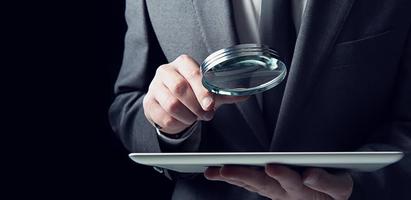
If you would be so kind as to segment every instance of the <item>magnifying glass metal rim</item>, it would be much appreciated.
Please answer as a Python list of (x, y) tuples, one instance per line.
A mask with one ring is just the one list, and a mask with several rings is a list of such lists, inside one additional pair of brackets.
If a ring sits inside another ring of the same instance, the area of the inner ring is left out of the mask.
[[(276, 86), (284, 80), (286, 76), (287, 72), (285, 65), (285, 63), (281, 61), (280, 57), (277, 52), (271, 49), (267, 46), (262, 44), (240, 44), (227, 48), (219, 50), (209, 55), (203, 62), (200, 67), (202, 75), (203, 75), (202, 84), (210, 91), (217, 94), (235, 96), (246, 96), (255, 94), (263, 92)], [(249, 55), (266, 55), (276, 59), (278, 63), (279, 62), (278, 66), (282, 72), (276, 77), (269, 81), (255, 87), (245, 88), (221, 88), (209, 83), (204, 77), (204, 74), (210, 70), (214, 67), (219, 64), (240, 56), (246, 56)]]

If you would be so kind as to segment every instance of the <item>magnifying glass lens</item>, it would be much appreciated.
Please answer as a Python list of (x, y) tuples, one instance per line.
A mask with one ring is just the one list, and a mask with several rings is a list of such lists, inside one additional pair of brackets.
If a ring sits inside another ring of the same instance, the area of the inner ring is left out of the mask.
[(220, 50), (208, 56), (201, 66), (203, 75), (202, 83), (210, 91), (217, 94), (237, 96), (250, 95), (262, 92), (272, 88), (280, 83), (286, 77), (286, 66), (279, 58), (276, 52), (263, 45), (251, 44), (244, 44)]

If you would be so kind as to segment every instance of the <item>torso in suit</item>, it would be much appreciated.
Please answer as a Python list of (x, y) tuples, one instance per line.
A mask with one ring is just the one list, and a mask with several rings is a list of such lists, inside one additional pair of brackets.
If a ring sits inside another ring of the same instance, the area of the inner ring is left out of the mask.
[[(405, 0), (392, 1), (378, 0), (308, 0), (305, 12), (290, 60), (290, 70), (284, 88), (275, 128), (272, 132), (267, 130), (261, 111), (261, 97), (253, 96), (247, 102), (221, 106), (211, 122), (202, 122), (200, 138), (189, 139), (172, 151), (350, 151), (375, 149), (379, 150), (396, 149), (407, 151), (411, 150), (411, 1)], [(212, 52), (238, 43), (233, 21), (230, 1), (212, 0), (175, 1), (157, 0), (127, 0), (126, 17), (128, 25), (123, 64), (115, 88), (116, 97), (110, 109), (110, 120), (113, 128), (128, 149), (133, 152), (158, 152), (171, 150), (159, 142), (155, 130), (145, 117), (142, 106), (142, 100), (157, 67), (174, 59), (181, 54), (189, 54), (199, 63)], [(352, 174), (354, 179), (354, 192), (351, 199), (397, 199), (406, 198), (411, 177), (410, 161), (407, 155), (401, 162), (374, 173)], [(200, 175), (177, 179), (173, 199), (265, 199), (258, 195), (224, 183), (209, 182)], [(193, 150), (191, 142), (198, 143)]]

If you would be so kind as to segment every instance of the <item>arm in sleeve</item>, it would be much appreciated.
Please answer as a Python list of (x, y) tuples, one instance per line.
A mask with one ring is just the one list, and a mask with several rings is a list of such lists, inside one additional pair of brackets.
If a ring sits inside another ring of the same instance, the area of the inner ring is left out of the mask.
[(392, 104), (392, 111), (386, 123), (378, 131), (371, 140), (372, 145), (365, 146), (362, 150), (399, 150), (405, 153), (404, 158), (399, 162), (385, 168), (372, 173), (352, 173), (354, 181), (354, 190), (351, 199), (409, 199), (411, 194), (410, 190), (411, 180), (411, 154), (409, 153), (411, 149), (411, 32), (409, 29), (407, 39), (400, 64), (395, 95)]
[[(143, 103), (143, 99), (154, 76), (157, 67), (167, 62), (161, 49), (151, 25), (144, 0), (126, 0), (126, 18), (128, 29), (125, 38), (125, 45), (123, 61), (115, 86), (115, 98), (109, 110), (109, 118), (112, 128), (118, 135), (121, 141), (130, 152), (159, 152), (166, 151), (170, 149), (174, 151), (195, 151), (199, 143), (199, 133), (195, 133), (176, 147), (161, 141), (158, 136), (156, 130), (146, 118), (144, 114)], [(199, 132), (199, 128), (194, 129)]]

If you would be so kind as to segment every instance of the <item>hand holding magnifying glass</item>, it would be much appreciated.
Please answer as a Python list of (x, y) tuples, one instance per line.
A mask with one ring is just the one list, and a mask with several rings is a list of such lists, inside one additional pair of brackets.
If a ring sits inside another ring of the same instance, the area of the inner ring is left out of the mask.
[(160, 127), (163, 132), (171, 134), (177, 134), (189, 127), (197, 120), (212, 120), (215, 111), (220, 105), (239, 102), (246, 100), (248, 96), (265, 91), (279, 84), (286, 77), (286, 68), (284, 63), (278, 59), (279, 57), (276, 52), (263, 45), (251, 44), (243, 44), (225, 49), (219, 50), (207, 57), (200, 67), (192, 58), (186, 55), (181, 56), (171, 63), (163, 65), (158, 68), (147, 93), (143, 101), (144, 112), (147, 119), (158, 127)]

